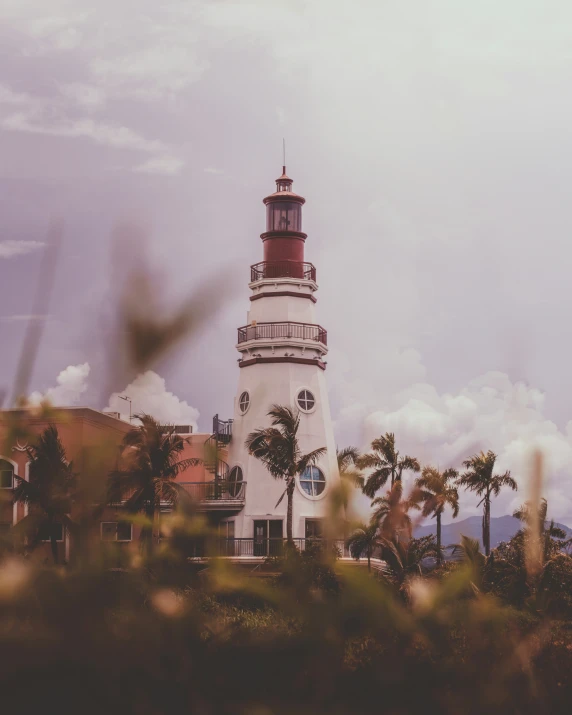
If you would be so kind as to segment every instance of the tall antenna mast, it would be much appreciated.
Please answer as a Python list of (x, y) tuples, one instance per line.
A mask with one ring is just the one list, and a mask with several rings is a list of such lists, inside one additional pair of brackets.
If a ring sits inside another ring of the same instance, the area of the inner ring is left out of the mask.
[(286, 171), (286, 163), (285, 142), (285, 138), (283, 138), (283, 172), (285, 175)]

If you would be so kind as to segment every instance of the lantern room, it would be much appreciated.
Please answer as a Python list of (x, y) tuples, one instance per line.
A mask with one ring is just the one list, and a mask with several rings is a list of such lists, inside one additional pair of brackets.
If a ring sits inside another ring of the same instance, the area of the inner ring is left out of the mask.
[(306, 199), (292, 192), (292, 180), (286, 174), (286, 167), (283, 167), (283, 173), (276, 181), (276, 192), (265, 198), (264, 202), (267, 208), (266, 232), (295, 232), (300, 233), (302, 230), (302, 206)]

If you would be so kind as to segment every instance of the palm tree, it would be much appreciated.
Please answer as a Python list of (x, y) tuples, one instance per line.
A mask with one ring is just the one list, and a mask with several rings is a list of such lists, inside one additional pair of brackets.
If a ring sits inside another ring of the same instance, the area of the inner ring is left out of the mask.
[(379, 525), (372, 519), (368, 525), (364, 524), (360, 524), (346, 541), (346, 545), (349, 550), (352, 557), (357, 560), (365, 554), (367, 558), (368, 570), (371, 571), (371, 559), (373, 552), (376, 547), (380, 546), (381, 542), (379, 536)]
[(486, 453), (482, 451), (463, 462), (463, 466), (467, 468), (466, 472), (459, 477), (458, 484), (484, 498), (478, 503), (483, 505), (482, 537), (486, 556), (490, 556), (490, 518), (491, 496), (497, 496), (505, 485), (514, 491), (518, 490), (517, 484), (508, 471), (502, 474), (494, 475), (494, 467), (497, 455), (490, 450)]
[(360, 458), (359, 450), (356, 447), (350, 446), (340, 450), (336, 450), (336, 455), (340, 477), (347, 480), (355, 486), (363, 488), (364, 480), (357, 465)]
[(374, 508), (371, 520), (377, 524), (383, 537), (390, 540), (395, 539), (399, 540), (400, 536), (404, 535), (406, 539), (410, 539), (412, 535), (412, 523), (409, 512), (412, 508), (419, 509), (419, 501), (415, 495), (403, 499), (403, 486), (401, 481), (396, 481), (394, 485), (384, 496), (375, 498), (370, 505)]
[(382, 487), (391, 479), (391, 488), (402, 479), (403, 470), (410, 470), (416, 472), (420, 472), (420, 465), (416, 458), (408, 456), (400, 457), (400, 453), (395, 449), (395, 437), (393, 433), (387, 433), (371, 442), (372, 451), (360, 457), (357, 463), (360, 468), (373, 470), (368, 477), (363, 487), (363, 491), (366, 496), (373, 498), (378, 490)]
[(458, 472), (451, 468), (441, 472), (433, 467), (427, 466), (423, 468), (421, 476), (416, 481), (416, 486), (419, 490), (419, 497), (424, 504), (422, 512), (423, 516), (433, 515), (436, 520), (436, 535), (438, 558), (439, 563), (442, 563), (441, 524), (442, 514), (447, 506), (451, 507), (453, 514), (453, 518), (457, 518), (459, 511), (459, 497), (457, 488), (451, 483), (458, 478)]
[(296, 476), (302, 475), (309, 466), (315, 465), (318, 459), (326, 452), (326, 448), (322, 447), (306, 454), (302, 454), (300, 450), (297, 436), (300, 424), (300, 418), (299, 413), (286, 406), (273, 405), (268, 414), (271, 419), (271, 427), (255, 430), (248, 435), (245, 444), (250, 454), (260, 460), (275, 479), (285, 480), (286, 489), (275, 506), (278, 507), (285, 494), (287, 498), (287, 540), (290, 546), (293, 542), (292, 531), (292, 519), (293, 497)]
[(471, 584), (474, 593), (479, 593), (482, 588), (485, 572), (487, 565), (487, 558), (480, 550), (480, 545), (478, 539), (474, 539), (461, 534), (461, 543), (454, 546), (452, 553), (453, 557), (459, 555), (464, 562), (470, 566), (473, 578)]
[[(552, 519), (549, 524), (546, 519), (548, 510), (547, 501), (544, 497), (539, 504), (536, 517), (538, 520), (538, 534), (543, 551), (542, 555), (544, 564), (563, 548), (567, 545), (566, 538), (567, 534), (563, 529), (557, 526)], [(530, 527), (534, 516), (530, 503), (527, 502), (518, 509), (513, 512), (513, 517), (517, 518), (527, 526)]]
[(434, 536), (430, 535), (422, 538), (397, 539), (396, 537), (381, 540), (382, 547), (381, 556), (386, 565), (384, 571), (385, 575), (390, 577), (397, 585), (401, 589), (404, 585), (407, 578), (413, 575), (421, 575), (421, 561), (428, 556), (438, 557), (438, 551)]
[(28, 447), (26, 451), (29, 459), (29, 482), (14, 474), (17, 484), (13, 496), (13, 502), (23, 502), (29, 506), (29, 514), (18, 523), (18, 528), (27, 533), (30, 539), (28, 547), (33, 550), (39, 543), (43, 534), (47, 535), (50, 541), (53, 560), (56, 565), (59, 561), (58, 544), (58, 535), (64, 527), (74, 527), (70, 516), (74, 491), (77, 481), (77, 476), (74, 472), (72, 463), (68, 463), (65, 451), (60, 439), (57, 428), (50, 424), (40, 435), (36, 443)]
[(142, 423), (128, 432), (124, 437), (121, 449), (121, 468), (112, 471), (109, 476), (108, 491), (108, 503), (116, 503), (125, 500), (124, 507), (129, 513), (144, 513), (154, 527), (145, 526), (141, 532), (141, 541), (146, 544), (149, 553), (152, 548), (154, 531), (158, 536), (158, 522), (161, 501), (176, 505), (180, 496), (186, 494), (183, 488), (174, 481), (177, 475), (189, 467), (199, 465), (202, 460), (195, 458), (179, 459), (179, 455), (184, 451), (186, 442), (175, 430), (174, 426), (161, 424), (148, 414), (140, 414), (135, 417)]
[(357, 465), (360, 456), (357, 448), (351, 446), (340, 450), (336, 449), (336, 455), (341, 482), (340, 497), (339, 505), (346, 511), (350, 501), (350, 496), (355, 488), (363, 489), (364, 479)]

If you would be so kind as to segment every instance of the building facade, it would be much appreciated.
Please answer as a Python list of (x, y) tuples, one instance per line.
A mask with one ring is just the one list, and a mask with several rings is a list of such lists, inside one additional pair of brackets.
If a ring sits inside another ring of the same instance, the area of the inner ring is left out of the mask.
[[(122, 440), (134, 426), (114, 413), (108, 414), (86, 407), (67, 407), (56, 409), (49, 419), (30, 411), (14, 410), (0, 410), (0, 538), (28, 514), (27, 504), (13, 502), (13, 491), (19, 478), (29, 479), (29, 460), (27, 448), (50, 424), (56, 427), (68, 461), (73, 463), (73, 470), (82, 482), (82, 487), (88, 488), (95, 504), (103, 503), (106, 495), (108, 473), (116, 466)], [(204, 460), (198, 465), (189, 467), (178, 475), (177, 480), (202, 511), (217, 513), (225, 505), (223, 493), (215, 493), (212, 487), (214, 466), (204, 459), (205, 445), (211, 438), (211, 433), (192, 433), (189, 425), (179, 425), (177, 431), (185, 439), (185, 447), (180, 459), (197, 458)], [(140, 528), (122, 520), (123, 513), (121, 505), (110, 505), (101, 512), (93, 526), (93, 539), (109, 542), (117, 542), (118, 546), (126, 546), (139, 539)], [(63, 525), (57, 540), (61, 559), (67, 561), (73, 558), (73, 542)], [(34, 551), (35, 558), (51, 560), (50, 545), (46, 537)], [(27, 436), (23, 438), (13, 437), (13, 427), (16, 423), (25, 425)], [(76, 517), (76, 505), (72, 505), (71, 519)], [(172, 506), (166, 503), (163, 510), (170, 511)]]

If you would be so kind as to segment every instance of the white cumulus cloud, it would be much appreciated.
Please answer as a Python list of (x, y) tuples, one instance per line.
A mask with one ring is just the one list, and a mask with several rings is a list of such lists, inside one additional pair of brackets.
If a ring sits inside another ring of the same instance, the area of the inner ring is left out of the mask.
[[(544, 456), (547, 476), (546, 493), (551, 514), (562, 520), (572, 520), (572, 497), (568, 495), (572, 462), (572, 422), (563, 431), (544, 414), (544, 394), (539, 390), (520, 382), (512, 382), (507, 374), (499, 372), (489, 372), (472, 380), (455, 394), (438, 392), (433, 385), (425, 382), (413, 384), (388, 398), (386, 408), (370, 411), (364, 421), (365, 445), (384, 432), (394, 432), (399, 452), (418, 457), (421, 463), (462, 469), (462, 461), (478, 451), (491, 449), (498, 455), (497, 464), (499, 472), (509, 469), (519, 484), (519, 493), (505, 492), (495, 501), (494, 509), (497, 514), (508, 513), (526, 498), (532, 450), (540, 449)], [(476, 498), (463, 492), (461, 502), (464, 515), (478, 512)]]
[(118, 396), (128, 396), (131, 400), (131, 405), (133, 414), (144, 412), (149, 414), (161, 422), (175, 424), (190, 424), (195, 432), (198, 428), (197, 422), (199, 417), (198, 410), (179, 398), (173, 393), (167, 390), (165, 379), (153, 371), (149, 370), (141, 374), (120, 392), (112, 394), (106, 409), (126, 414), (127, 403)]
[(48, 400), (53, 406), (73, 406), (78, 404), (82, 395), (85, 393), (88, 387), (87, 380), (90, 373), (90, 364), (86, 363), (75, 365), (70, 365), (60, 372), (56, 379), (57, 385), (48, 389), (44, 394), (36, 391), (30, 395), (29, 400), (30, 404), (38, 404), (44, 400)]

